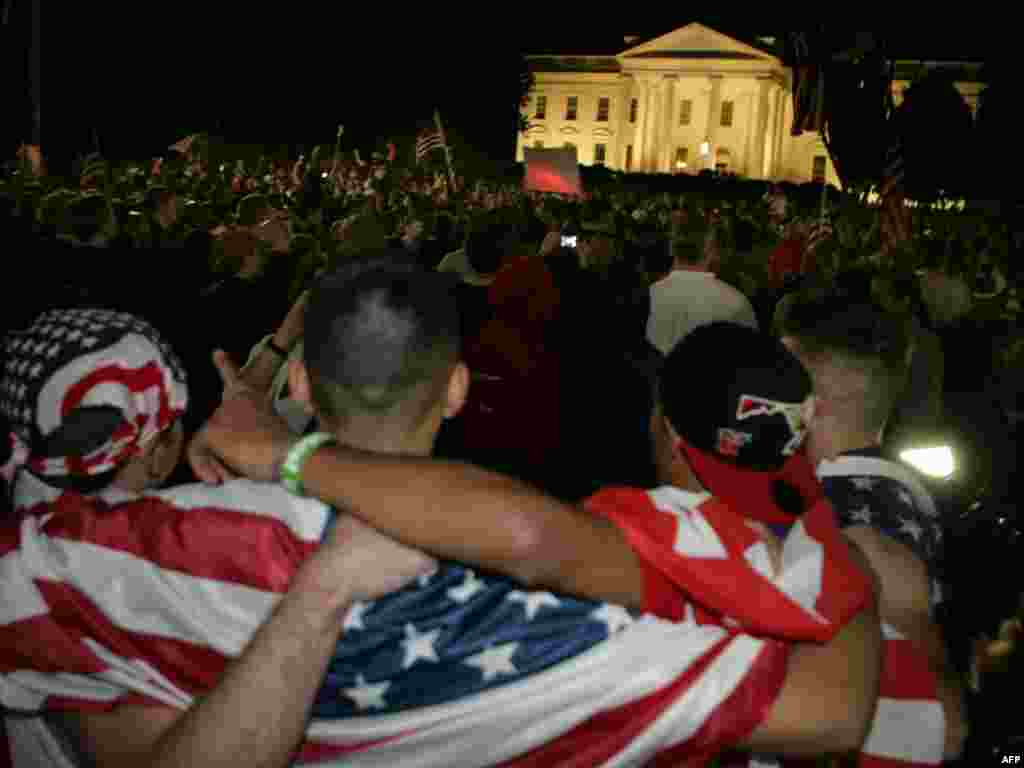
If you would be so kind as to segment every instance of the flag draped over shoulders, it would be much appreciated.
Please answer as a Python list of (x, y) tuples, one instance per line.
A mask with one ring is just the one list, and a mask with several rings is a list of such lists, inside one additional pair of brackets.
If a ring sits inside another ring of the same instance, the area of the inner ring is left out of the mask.
[[(864, 575), (853, 565), (839, 531), (833, 509), (824, 497), (790, 527), (784, 541), (781, 573), (772, 579), (767, 552), (756, 534), (719, 500), (667, 487), (647, 492), (630, 489), (608, 489), (588, 499), (588, 509), (612, 520), (625, 532), (647, 571), (645, 610), (672, 620), (691, 614), (700, 622), (718, 623), (763, 636), (824, 643), (866, 604), (871, 589)], [(885, 627), (881, 686), (876, 714), (858, 763), (866, 768), (905, 768), (941, 765), (945, 738), (945, 717), (937, 695), (936, 679), (921, 651), (892, 627)], [(771, 761), (759, 756), (753, 763), (746, 757), (728, 761), (726, 765), (772, 765)]]

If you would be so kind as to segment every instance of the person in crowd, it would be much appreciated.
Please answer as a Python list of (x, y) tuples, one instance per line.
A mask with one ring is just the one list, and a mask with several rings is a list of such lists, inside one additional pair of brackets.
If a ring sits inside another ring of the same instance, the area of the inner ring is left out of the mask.
[(786, 225), (783, 241), (770, 253), (768, 264), (768, 278), (770, 288), (775, 291), (780, 291), (785, 287), (787, 280), (804, 274), (805, 256), (809, 228), (807, 222), (798, 218), (794, 218)]
[[(148, 642), (133, 629), (106, 623), (102, 638), (116, 653), (142, 654), (154, 667), (120, 665), (101, 692), (89, 675), (120, 662), (96, 644), (87, 644), (90, 662), (72, 667), (55, 689), (42, 677), (6, 677), (5, 706), (15, 691), (38, 707), (55, 694), (71, 710), (66, 731), (99, 765), (225, 764), (286, 765), (312, 712), (311, 736), (323, 757), (398, 761), (411, 750), (428, 765), (487, 765), (524, 755), (550, 765), (583, 748), (576, 725), (588, 724), (587, 762), (597, 764), (628, 753), (632, 758), (709, 756), (724, 743), (801, 755), (860, 747), (871, 723), (880, 656), (869, 569), (856, 550), (828, 537), (829, 515), (807, 516), (811, 531), (820, 523), (828, 566), (844, 572), (845, 593), (827, 594), (818, 614), (792, 612), (792, 620), (825, 644), (758, 640), (718, 628), (711, 589), (698, 607), (633, 552), (613, 510), (619, 494), (603, 502), (612, 525), (565, 507), (521, 485), (464, 467), (390, 456), (428, 456), (439, 424), (463, 403), (469, 376), (457, 357), (457, 314), (446, 281), (387, 254), (322, 280), (306, 311), (304, 360), (291, 365), (292, 389), (339, 442), (371, 455), (351, 498), (334, 502), (337, 509), (384, 512), (412, 524), (427, 546), (521, 580), (526, 587), (446, 561), (424, 574), (424, 559), (400, 547), (390, 552), (358, 546), (348, 565), (378, 575), (390, 564), (391, 593), (375, 601), (369, 573), (350, 581), (338, 549), (351, 544), (353, 519), (341, 515), (330, 529), (331, 510), (308, 499), (277, 500), (274, 487), (234, 481), (215, 489), (186, 488), (143, 497), (107, 496), (103, 506), (53, 519), (36, 531), (52, 548), (17, 550), (22, 558), (72, 545), (79, 520), (88, 520), (86, 536), (104, 541), (109, 525), (120, 531), (119, 547), (147, 547), (176, 530), (186, 548), (203, 545), (202, 569), (230, 568), (232, 583), (250, 583), (273, 571), (278, 590), (293, 584), (272, 618), (239, 655), (273, 604), (221, 588), (184, 593), (152, 589), (145, 579), (126, 580), (117, 557), (99, 557), (83, 580), (65, 571), (80, 592), (102, 605), (108, 577), (147, 600), (145, 615), (170, 620), (187, 607), (189, 644)], [(669, 500), (678, 515), (711, 514), (716, 538), (737, 552), (723, 593), (732, 594), (739, 582), (763, 589), (782, 563), (772, 535), (754, 525), (730, 524), (704, 509), (692, 480), (652, 497), (639, 490), (628, 498), (654, 512), (653, 499)], [(195, 466), (205, 476), (218, 428), (247, 429), (254, 401), (224, 356), (226, 408), (196, 445)], [(319, 433), (286, 463), (288, 486), (295, 495), (318, 487), (316, 465), (336, 453)], [(681, 623), (636, 618), (615, 606), (536, 591), (545, 586), (633, 606), (655, 605)], [(213, 671), (238, 654), (222, 678), (216, 671), (188, 681), (179, 661), (197, 645)], [(21, 514), (32, 515), (39, 498), (55, 499), (23, 471), (16, 486)], [(770, 453), (793, 441), (793, 432), (777, 417), (764, 419), (764, 448)], [(436, 701), (470, 708), (477, 700), (487, 728), (475, 717), (429, 719)], [(22, 607), (31, 582), (8, 570), (1, 585)], [(679, 540), (698, 553), (707, 534), (681, 527)], [(71, 619), (69, 607), (48, 619), (54, 642)], [(367, 742), (368, 729), (391, 721), (402, 732)], [(372, 715), (410, 709), (418, 727)], [(677, 706), (639, 715), (642, 702), (662, 701), (667, 693)], [(767, 547), (755, 570), (740, 553), (754, 545)], [(28, 456), (28, 466), (47, 466), (46, 478), (59, 475), (57, 463)], [(709, 653), (730, 663), (698, 668), (691, 662)], [(754, 620), (742, 604), (728, 611), (739, 622)], [(378, 497), (381, 490), (409, 498), (398, 506)], [(681, 473), (686, 458), (663, 443)], [(34, 659), (43, 645), (13, 645)], [(52, 333), (60, 317), (48, 317), (38, 333)], [(381, 470), (410, 482), (379, 482)], [(207, 528), (216, 519), (224, 535), (211, 538)], [(75, 706), (99, 696), (105, 708)], [(287, 619), (289, 640), (273, 641)], [(176, 572), (197, 567), (178, 558)], [(715, 728), (700, 726), (714, 712)], [(258, 446), (247, 438), (235, 450)], [(238, 522), (229, 510), (247, 511)]]
[(935, 620), (935, 607), (942, 599), (943, 585), (939, 578), (942, 553), (943, 529), (936, 504), (921, 478), (909, 467), (884, 457), (882, 445), (892, 414), (897, 409), (909, 375), (906, 362), (911, 343), (906, 322), (899, 314), (861, 297), (848, 298), (829, 290), (802, 292), (783, 321), (783, 342), (803, 362), (814, 381), (814, 413), (809, 423), (808, 451), (843, 530), (863, 548), (882, 580), (882, 618), (925, 650), (938, 680), (947, 722), (946, 759), (953, 759), (961, 752), (967, 733), (966, 713), (961, 682), (949, 659), (942, 633)]
[[(343, 617), (351, 604), (390, 592), (435, 567), (431, 559), (396, 544), (350, 518), (340, 518), (319, 548), (313, 547), (275, 607), (267, 605), (265, 625), (250, 624), (251, 640), (236, 647), (235, 658), (220, 666), (219, 685), (185, 711), (170, 705), (154, 686), (141, 685), (134, 694), (150, 706), (119, 707), (94, 701), (75, 709), (88, 695), (87, 671), (111, 662), (110, 652), (143, 653), (117, 643), (82, 664), (89, 651), (76, 640), (54, 632), (57, 624), (31, 610), (41, 634), (34, 654), (42, 672), (53, 670), (45, 656), (63, 654), (67, 672), (63, 704), (38, 718), (6, 714), (0, 757), (13, 766), (217, 766), (234, 765), (285, 766), (306, 726), (311, 702), (341, 630)], [(4, 470), (20, 518), (5, 524), (19, 526), (24, 537), (49, 540), (59, 547), (76, 540), (76, 534), (45, 523), (48, 506), (67, 504), (63, 518), (71, 529), (77, 527), (76, 500), (94, 499), (108, 522), (119, 515), (118, 505), (134, 499), (135, 523), (159, 512), (163, 501), (151, 494), (171, 475), (184, 447), (181, 417), (189, 401), (184, 368), (153, 326), (131, 315), (99, 310), (61, 309), (42, 314), (31, 325), (6, 337), (2, 413), (14, 430)], [(259, 499), (285, 521), (317, 513), (316, 505), (269, 485)], [(8, 572), (0, 582), (6, 607), (30, 608), (14, 596), (41, 595), (27, 571), (18, 577)], [(5, 713), (42, 704), (6, 675), (1, 696)], [(182, 533), (204, 515), (188, 513), (199, 499), (186, 490), (171, 496), (180, 506), (179, 520), (163, 530)], [(68, 580), (77, 596), (89, 595), (90, 563), (77, 560)], [(131, 578), (161, 582), (160, 570), (104, 575), (116, 586)], [(9, 612), (0, 632), (17, 634), (17, 616)], [(211, 519), (240, 514), (245, 505), (232, 511), (222, 502)], [(154, 633), (173, 645), (174, 630), (166, 625)], [(104, 586), (90, 596), (102, 607)], [(5, 562), (14, 562), (10, 545), (4, 544)], [(63, 598), (51, 597), (53, 611), (60, 611)], [(187, 604), (187, 610), (204, 610), (201, 602)], [(115, 546), (109, 553), (114, 559), (125, 554)], [(28, 567), (32, 558), (28, 554), (19, 562)], [(238, 717), (249, 707), (253, 717)]]
[(651, 309), (647, 327), (647, 339), (663, 354), (667, 354), (676, 343), (694, 329), (704, 324), (717, 321), (731, 321), (756, 329), (758, 325), (751, 303), (744, 295), (731, 286), (718, 280), (711, 270), (713, 254), (689, 239), (676, 239), (671, 244), (673, 269), (669, 276), (651, 286)]

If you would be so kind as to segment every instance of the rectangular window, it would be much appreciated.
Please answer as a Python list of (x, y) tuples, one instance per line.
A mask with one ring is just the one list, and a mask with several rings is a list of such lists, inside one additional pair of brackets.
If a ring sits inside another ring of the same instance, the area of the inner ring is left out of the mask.
[(628, 144), (626, 148), (625, 167), (625, 171), (627, 172), (631, 171), (633, 159), (633, 146)]
[(721, 116), (720, 125), (723, 127), (731, 127), (733, 124), (734, 101), (723, 101), (721, 105)]
[(600, 97), (598, 103), (598, 107), (596, 120), (599, 122), (608, 122), (610, 109), (610, 98), (606, 97)]
[(539, 140), (538, 140), (534, 142), (534, 148), (537, 149), (543, 149), (544, 147), (544, 142)]
[(688, 147), (678, 147), (676, 151), (675, 162), (675, 166), (678, 171), (688, 167)]
[(636, 123), (637, 119), (638, 107), (638, 101), (636, 98), (632, 98), (630, 103), (629, 120), (630, 124)]
[(818, 155), (813, 158), (812, 175), (813, 182), (824, 182), (826, 178), (826, 171), (827, 157)]
[(688, 126), (691, 124), (692, 114), (692, 100), (686, 99), (681, 102), (680, 109), (680, 113), (679, 126)]
[(606, 160), (606, 145), (602, 143), (596, 143), (594, 150), (594, 163), (603, 165)]
[(536, 108), (534, 118), (538, 120), (542, 120), (546, 119), (546, 95), (538, 95), (536, 98)]
[(578, 96), (568, 96), (565, 119), (567, 121), (574, 121), (577, 119), (578, 103)]
[(563, 147), (569, 149), (573, 149), (577, 146), (573, 143), (571, 142), (565, 142)]

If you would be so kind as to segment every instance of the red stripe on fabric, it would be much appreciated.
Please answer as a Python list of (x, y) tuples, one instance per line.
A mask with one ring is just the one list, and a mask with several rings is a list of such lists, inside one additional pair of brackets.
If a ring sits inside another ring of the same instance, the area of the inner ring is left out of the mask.
[(883, 648), (883, 663), (879, 693), (879, 697), (902, 700), (937, 700), (937, 679), (930, 667), (926, 655), (909, 640), (897, 639), (886, 639)]
[[(153, 360), (137, 368), (131, 368), (122, 364), (114, 363), (98, 368), (69, 387), (60, 403), (60, 416), (65, 417), (78, 406), (88, 393), (98, 385), (114, 383), (124, 387), (134, 394), (140, 394), (149, 390), (156, 390), (159, 395), (158, 412), (149, 416), (155, 419), (158, 429), (168, 425), (171, 413), (167, 389), (165, 385), (164, 375), (159, 363)], [(66, 459), (69, 471), (76, 474), (86, 473), (91, 466), (113, 460), (118, 461), (123, 457), (131, 454), (135, 447), (136, 440), (122, 447), (116, 455), (103, 455), (87, 461), (79, 457), (70, 457)], [(117, 433), (122, 439), (125, 435), (125, 430), (121, 427)], [(128, 432), (139, 434), (137, 429)]]
[(149, 561), (156, 568), (172, 570), (203, 578), (279, 593), (286, 591), (298, 566), (316, 550), (320, 543), (299, 539), (284, 522), (271, 517), (218, 507), (179, 508), (160, 498), (144, 497), (112, 505), (101, 500), (65, 492), (48, 508), (55, 514), (42, 529), (47, 536), (82, 542), (111, 549)]
[(364, 751), (400, 740), (414, 734), (416, 731), (407, 731), (393, 736), (375, 740), (344, 745), (337, 745), (321, 742), (308, 741), (304, 743), (296, 755), (297, 764), (313, 764)]
[(672, 768), (680, 765), (681, 760), (686, 759), (688, 766), (709, 759), (728, 747), (734, 746), (746, 740), (766, 719), (782, 688), (786, 676), (789, 646), (775, 641), (767, 641), (764, 647), (739, 685), (712, 713), (692, 739), (661, 754), (647, 765), (656, 768)]
[(565, 768), (583, 768), (602, 764), (623, 750), (653, 722), (675, 701), (689, 690), (726, 647), (732, 638), (726, 636), (677, 678), (655, 692), (629, 703), (595, 715), (552, 741), (521, 756), (500, 764), (497, 768), (548, 768), (555, 765)]
[[(51, 610), (50, 615), (0, 628), (0, 656), (4, 661), (0, 671), (8, 672), (25, 667), (42, 672), (67, 672), (77, 674), (98, 674), (107, 669), (107, 665), (88, 650), (82, 641), (91, 638), (117, 656), (129, 661), (140, 660), (147, 662), (177, 688), (193, 696), (206, 692), (220, 680), (229, 659), (210, 648), (185, 641), (129, 631), (114, 624), (88, 597), (72, 586), (37, 580), (37, 586)], [(139, 702), (150, 700), (141, 693)]]
[(20, 547), (21, 540), (19, 520), (11, 519), (12, 513), (7, 512), (8, 519), (0, 526), (0, 557), (4, 556), (16, 550)]

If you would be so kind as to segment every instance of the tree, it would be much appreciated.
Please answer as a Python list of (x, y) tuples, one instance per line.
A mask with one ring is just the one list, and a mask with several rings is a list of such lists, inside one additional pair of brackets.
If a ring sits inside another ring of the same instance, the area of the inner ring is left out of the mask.
[(972, 164), (968, 158), (974, 147), (973, 119), (969, 106), (955, 87), (952, 75), (938, 71), (931, 71), (913, 83), (904, 94), (904, 99), (896, 114), (896, 127), (902, 142), (906, 191), (908, 196), (920, 202), (932, 202), (942, 197), (960, 197), (968, 193)]

